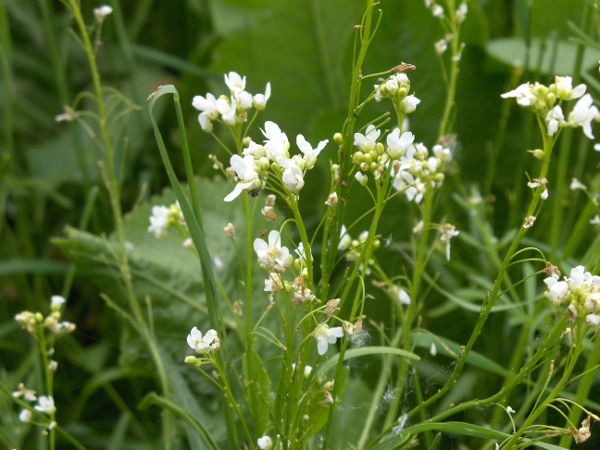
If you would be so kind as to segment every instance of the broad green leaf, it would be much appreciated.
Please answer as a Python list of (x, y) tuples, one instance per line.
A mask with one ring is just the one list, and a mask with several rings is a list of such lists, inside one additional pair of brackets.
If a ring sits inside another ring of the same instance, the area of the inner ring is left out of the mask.
[[(532, 40), (529, 56), (530, 70), (537, 70), (546, 75), (568, 75), (573, 73), (575, 65), (577, 50), (577, 44), (567, 41), (557, 41), (536, 38)], [(524, 68), (527, 49), (523, 39), (511, 37), (492, 40), (488, 43), (487, 50), (490, 55), (505, 64), (511, 66), (517, 64)], [(586, 48), (582, 63), (582, 69), (587, 70), (597, 65), (600, 58), (600, 50)]]

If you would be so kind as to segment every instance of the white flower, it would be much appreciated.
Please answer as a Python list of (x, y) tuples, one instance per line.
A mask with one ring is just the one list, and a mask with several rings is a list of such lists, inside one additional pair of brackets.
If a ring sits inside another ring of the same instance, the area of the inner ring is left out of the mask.
[(421, 101), (416, 97), (413, 95), (408, 95), (402, 100), (401, 105), (403, 107), (405, 114), (409, 114), (415, 111), (417, 106)]
[(271, 449), (273, 444), (272, 440), (269, 436), (265, 435), (257, 440), (257, 444), (261, 450), (269, 450)]
[(586, 94), (578, 100), (574, 107), (573, 111), (569, 115), (569, 119), (568, 121), (569, 125), (576, 127), (581, 126), (585, 135), (590, 139), (594, 139), (591, 128), (591, 122), (599, 112), (597, 107), (593, 105), (593, 100), (590, 94)]
[(373, 125), (369, 125), (366, 130), (366, 134), (364, 135), (360, 133), (355, 133), (354, 138), (354, 145), (362, 151), (366, 153), (375, 149), (376, 142), (382, 132)]
[(547, 130), (548, 136), (554, 136), (560, 127), (564, 126), (566, 123), (564, 120), (564, 116), (561, 108), (557, 104), (553, 109), (549, 111), (546, 117), (546, 122), (548, 123)]
[(568, 294), (569, 290), (569, 284), (565, 281), (558, 281), (558, 279), (554, 277), (549, 277), (544, 279), (544, 283), (548, 286), (549, 290), (545, 294), (554, 305), (558, 305), (565, 300)]
[(27, 409), (23, 409), (19, 415), (19, 420), (26, 423), (31, 421), (32, 415), (31, 411)]
[(403, 289), (399, 287), (398, 292), (398, 300), (401, 304), (406, 305), (410, 305), (411, 301), (410, 295)]
[(564, 100), (576, 99), (581, 97), (585, 93), (586, 89), (585, 84), (579, 84), (574, 90), (572, 87), (572, 78), (568, 76), (563, 77), (559, 76), (555, 76), (555, 83), (557, 90), (557, 98)]
[(36, 391), (27, 389), (23, 383), (19, 383), (18, 388), (18, 390), (12, 393), (12, 396), (16, 398), (23, 397), (23, 399), (29, 401), (33, 401), (37, 400), (36, 393)]
[(444, 14), (444, 12), (443, 7), (437, 4), (434, 4), (432, 8), (432, 12), (433, 16), (439, 18), (443, 18)]
[(242, 77), (237, 73), (233, 71), (228, 74), (224, 75), (226, 85), (227, 85), (233, 95), (238, 94), (245, 90), (246, 76)]
[(271, 86), (269, 81), (266, 86), (265, 94), (258, 94), (254, 95), (252, 103), (253, 103), (254, 108), (260, 111), (264, 110), (266, 106), (266, 104), (269, 99), (271, 95)]
[(576, 178), (574, 177), (571, 182), (570, 186), (570, 190), (587, 190), (587, 186), (586, 186), (582, 183)]
[(296, 193), (300, 191), (304, 185), (303, 175), (303, 171), (299, 168), (295, 161), (295, 160), (283, 157), (278, 157), (277, 162), (284, 170), (282, 176), (282, 180), (286, 188), (292, 192)]
[(234, 97), (228, 98), (222, 95), (217, 101), (217, 108), (222, 117), (222, 120), (228, 125), (236, 125), (236, 112), (237, 102)]
[(198, 354), (208, 353), (217, 349), (219, 340), (218, 342), (217, 332), (212, 329), (207, 331), (204, 337), (201, 332), (196, 328), (198, 327), (193, 327), (190, 334), (188, 335), (187, 340), (188, 345)]
[(54, 311), (58, 311), (60, 310), (62, 305), (66, 302), (65, 298), (59, 295), (55, 295), (51, 297), (51, 310)]
[(168, 207), (164, 206), (154, 206), (152, 209), (152, 214), (149, 219), (151, 224), (147, 230), (155, 235), (156, 238), (162, 238), (166, 236), (167, 232), (166, 230), (168, 225), (168, 215), (169, 211)]
[(340, 241), (338, 246), (338, 250), (344, 250), (348, 249), (351, 245), (352, 241), (352, 239), (345, 226), (343, 224), (340, 233)]
[(507, 406), (506, 409), (507, 413), (511, 414), (515, 414), (516, 413), (516, 409), (515, 411), (511, 406)]
[(211, 121), (217, 119), (219, 111), (217, 105), (217, 99), (210, 93), (206, 94), (206, 98), (202, 96), (196, 96), (193, 98), (192, 105), (193, 107), (202, 112), (199, 116), (199, 121), (201, 126), (204, 131), (208, 132), (212, 131), (212, 125)]
[(42, 396), (38, 399), (38, 403), (39, 404), (34, 407), (37, 411), (48, 414), (48, 415), (53, 414), (56, 410), (56, 409), (53, 398), (50, 396)]
[(400, 132), (399, 128), (395, 128), (387, 137), (387, 141), (388, 147), (387, 152), (391, 158), (396, 159), (404, 155), (409, 147), (411, 146), (414, 141), (414, 135), (410, 132), (404, 132), (400, 137)]
[(463, 1), (455, 12), (455, 19), (457, 23), (460, 23), (464, 21), (467, 15), (468, 10), (468, 6), (466, 1)]
[(363, 186), (365, 186), (368, 182), (368, 177), (360, 172), (361, 171), (359, 171), (355, 173), (355, 179)]
[(589, 327), (598, 327), (600, 324), (600, 315), (594, 314), (588, 314), (586, 317), (586, 322)]
[(267, 157), (273, 161), (276, 161), (279, 156), (288, 157), (289, 141), (286, 134), (282, 132), (279, 126), (273, 122), (267, 120), (264, 130), (260, 129), (266, 138), (264, 146)]
[(435, 50), (438, 55), (440, 55), (444, 53), (447, 49), (447, 41), (444, 39), (439, 39), (434, 45)]
[(318, 351), (319, 355), (323, 355), (327, 352), (329, 344), (335, 344), (337, 339), (338, 338), (342, 338), (344, 334), (343, 327), (337, 327), (329, 328), (329, 326), (325, 324), (321, 324), (315, 331), (313, 335), (317, 339), (318, 343)]
[(107, 5), (102, 6), (94, 9), (94, 15), (96, 20), (100, 23), (104, 22), (105, 17), (109, 15), (113, 12), (113, 8)]
[(231, 167), (236, 171), (239, 180), (233, 191), (225, 197), (224, 201), (229, 202), (238, 197), (243, 190), (251, 190), (260, 187), (261, 184), (259, 176), (255, 168), (256, 164), (253, 156), (248, 155), (243, 158), (238, 155), (233, 155), (230, 160)]
[(519, 86), (515, 89), (501, 95), (502, 98), (517, 98), (517, 103), (521, 106), (531, 106), (536, 98), (532, 91), (532, 87), (530, 83), (526, 83)]
[(281, 238), (279, 232), (276, 230), (272, 230), (268, 236), (268, 243), (259, 238), (255, 239), (254, 244), (254, 249), (257, 254), (260, 266), (271, 272), (283, 273), (286, 267), (290, 265), (294, 260), (287, 247), (281, 245)]
[(304, 155), (303, 158), (306, 164), (306, 169), (312, 169), (316, 162), (318, 156), (322, 150), (327, 144), (330, 141), (326, 140), (320, 141), (316, 149), (313, 149), (310, 143), (307, 142), (303, 135), (299, 134), (297, 137), (296, 142), (298, 147)]

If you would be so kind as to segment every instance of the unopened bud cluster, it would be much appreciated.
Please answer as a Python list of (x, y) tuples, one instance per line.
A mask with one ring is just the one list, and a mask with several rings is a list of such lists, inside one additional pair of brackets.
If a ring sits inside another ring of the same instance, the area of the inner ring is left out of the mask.
[(375, 100), (378, 102), (385, 98), (389, 98), (394, 104), (397, 111), (405, 114), (409, 114), (415, 111), (417, 106), (421, 101), (413, 95), (409, 95), (410, 89), (410, 82), (408, 76), (404, 73), (400, 72), (392, 75), (386, 80), (381, 79), (381, 83), (374, 86), (375, 90)]

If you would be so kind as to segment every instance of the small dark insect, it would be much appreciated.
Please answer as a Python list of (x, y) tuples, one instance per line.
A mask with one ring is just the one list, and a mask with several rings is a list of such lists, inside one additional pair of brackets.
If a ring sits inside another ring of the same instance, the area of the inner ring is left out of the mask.
[(261, 189), (257, 188), (255, 188), (250, 191), (250, 195), (254, 198), (258, 196), (260, 192)]

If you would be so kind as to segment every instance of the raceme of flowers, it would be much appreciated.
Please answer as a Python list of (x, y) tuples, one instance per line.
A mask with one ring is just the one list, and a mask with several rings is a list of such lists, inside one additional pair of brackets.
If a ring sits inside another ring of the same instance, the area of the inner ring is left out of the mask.
[(399, 128), (395, 128), (386, 138), (387, 146), (378, 141), (382, 132), (373, 125), (368, 125), (365, 134), (355, 133), (354, 145), (357, 149), (353, 156), (353, 162), (360, 170), (355, 173), (356, 180), (363, 186), (368, 183), (368, 176), (362, 172), (372, 172), (375, 179), (380, 179), (391, 164), (391, 174), (394, 178), (393, 185), (395, 189), (404, 193), (409, 201), (420, 203), (428, 186), (432, 188), (438, 188), (442, 184), (444, 177), (443, 171), (451, 157), (450, 150), (438, 144), (433, 147), (433, 153), (431, 157), (428, 150), (422, 143), (414, 143), (414, 135), (409, 131), (401, 133)]
[[(593, 100), (590, 94), (585, 94), (587, 88), (584, 83), (572, 88), (572, 78), (567, 76), (556, 76), (553, 84), (546, 86), (537, 82), (535, 84), (525, 83), (513, 90), (501, 95), (504, 98), (515, 98), (518, 104), (535, 112), (544, 122), (548, 136), (553, 137), (562, 129), (566, 127), (581, 127), (585, 135), (590, 139), (594, 138), (591, 127), (591, 120), (598, 120), (599, 109), (593, 105)], [(562, 102), (579, 99), (566, 119), (562, 108)]]
[(201, 112), (199, 115), (198, 120), (203, 131), (210, 133), (213, 131), (213, 121), (219, 120), (228, 125), (233, 126), (245, 122), (247, 119), (248, 111), (253, 108), (258, 111), (264, 110), (271, 93), (271, 88), (270, 83), (267, 83), (264, 95), (261, 93), (253, 95), (245, 90), (246, 84), (246, 77), (241, 76), (235, 72), (231, 72), (225, 75), (225, 82), (230, 92), (230, 96), (222, 95), (217, 99), (213, 94), (209, 93), (205, 97), (196, 95), (193, 99), (192, 106)]
[(246, 145), (241, 155), (233, 155), (230, 159), (231, 166), (227, 171), (237, 183), (233, 191), (224, 198), (227, 203), (237, 198), (244, 190), (251, 192), (263, 188), (266, 184), (270, 174), (274, 174), (280, 185), (293, 194), (297, 194), (304, 185), (304, 176), (306, 172), (314, 167), (318, 156), (329, 140), (320, 141), (315, 149), (301, 134), (296, 137), (296, 144), (301, 153), (290, 157), (289, 151), (290, 143), (286, 135), (275, 122), (267, 121), (262, 132), (265, 138), (263, 146), (249, 139), (245, 140)]
[(572, 269), (569, 277), (564, 276), (561, 281), (559, 271), (553, 266), (551, 266), (550, 275), (544, 281), (548, 288), (545, 294), (548, 299), (556, 306), (567, 304), (565, 312), (569, 322), (575, 322), (580, 318), (585, 318), (585, 323), (591, 328), (596, 328), (600, 327), (600, 276), (594, 275), (586, 271), (584, 266), (578, 266)]

